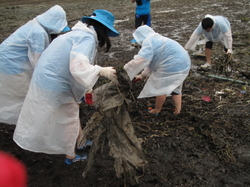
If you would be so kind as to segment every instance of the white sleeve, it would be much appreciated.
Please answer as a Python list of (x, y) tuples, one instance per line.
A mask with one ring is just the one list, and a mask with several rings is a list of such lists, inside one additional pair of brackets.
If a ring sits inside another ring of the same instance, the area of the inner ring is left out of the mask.
[(145, 67), (141, 74), (145, 77), (149, 77), (151, 75), (152, 71), (153, 70), (151, 70), (147, 67)]
[(232, 33), (230, 29), (229, 31), (224, 34), (226, 39), (227, 43), (228, 46), (225, 46), (229, 49), (232, 49), (232, 44), (233, 40), (232, 37)]
[(197, 42), (198, 42), (201, 35), (200, 35), (195, 32), (193, 32), (189, 40), (185, 46), (184, 48), (187, 50), (195, 50), (196, 44), (197, 46)]
[(140, 72), (149, 64), (149, 60), (138, 55), (136, 55), (135, 54), (134, 59), (133, 59), (126, 64), (125, 64), (124, 68), (128, 75), (130, 79), (130, 80), (134, 80), (132, 79)]
[(73, 52), (71, 52), (70, 59), (70, 71), (75, 80), (85, 87), (87, 91), (88, 90), (93, 88), (93, 87), (97, 81), (100, 75), (99, 74), (101, 67), (97, 65), (91, 65), (88, 58), (85, 55)]
[(34, 69), (35, 67), (37, 62), (41, 55), (41, 53), (33, 52), (32, 53), (28, 47), (28, 55), (30, 62)]

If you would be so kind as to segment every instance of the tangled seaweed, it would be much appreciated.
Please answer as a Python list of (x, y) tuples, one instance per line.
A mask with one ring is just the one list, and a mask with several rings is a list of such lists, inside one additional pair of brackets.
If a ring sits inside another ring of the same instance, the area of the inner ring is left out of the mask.
[(97, 110), (90, 119), (83, 130), (82, 138), (78, 144), (78, 146), (82, 146), (86, 141), (88, 136), (92, 136), (94, 138), (92, 147), (88, 159), (86, 167), (82, 175), (85, 178), (93, 163), (96, 152), (100, 149), (101, 143), (103, 138), (108, 139), (109, 154), (115, 159), (114, 166), (116, 172), (116, 176), (120, 179), (123, 175), (125, 181), (129, 178), (132, 185), (138, 183), (139, 176), (137, 175), (137, 171), (143, 170), (143, 166), (147, 163), (140, 143), (138, 139), (135, 135), (128, 110), (131, 102), (128, 98), (131, 93), (131, 83), (125, 71), (122, 69), (117, 72), (118, 81), (121, 84), (117, 85), (112, 82), (107, 83), (94, 90), (94, 105)]
[(237, 64), (235, 60), (232, 55), (233, 54), (225, 54), (219, 58), (218, 62), (215, 63), (215, 69), (217, 74), (221, 74), (227, 76), (225, 77), (230, 77), (232, 74), (236, 69)]

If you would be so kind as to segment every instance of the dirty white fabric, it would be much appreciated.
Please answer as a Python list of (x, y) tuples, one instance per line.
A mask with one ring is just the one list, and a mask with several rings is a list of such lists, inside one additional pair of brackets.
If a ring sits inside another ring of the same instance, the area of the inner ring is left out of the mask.
[(134, 56), (134, 58), (123, 67), (127, 72), (131, 80), (139, 73), (144, 69), (143, 74), (149, 76), (149, 77), (145, 85), (138, 98), (150, 97), (162, 95), (170, 95), (173, 91), (181, 95), (181, 86), (183, 82), (187, 76), (189, 72), (191, 62), (189, 56), (187, 52), (180, 44), (175, 41), (171, 39), (154, 32), (153, 29), (145, 25), (144, 26), (138, 27), (133, 34), (135, 40), (142, 46), (138, 54)]
[(29, 89), (18, 120), (14, 134), (14, 140), (18, 145), (24, 149), (35, 152), (41, 152), (51, 154), (66, 154), (70, 156), (74, 156), (74, 149), (77, 137), (79, 133), (79, 111), (78, 102), (80, 102), (86, 91), (91, 89), (99, 78), (100, 66), (94, 64), (97, 48), (97, 36), (93, 27), (88, 27), (80, 21), (72, 29), (72, 31), (58, 37), (53, 41), (40, 57), (33, 74)]
[(214, 24), (211, 31), (209, 32), (205, 31), (202, 27), (201, 22), (192, 34), (189, 40), (185, 46), (185, 49), (190, 50), (195, 50), (195, 48), (201, 36), (205, 36), (206, 40), (205, 42), (208, 41), (217, 42), (221, 41), (224, 45), (227, 49), (228, 48), (232, 49), (232, 42), (233, 42), (230, 23), (226, 18), (222, 16), (218, 16), (206, 15), (205, 18), (207, 17), (211, 18), (214, 22)]
[(4, 41), (0, 45), (0, 114), (0, 122), (11, 124), (16, 124), (22, 105), (28, 89), (33, 70), (41, 54), (48, 45), (50, 41), (49, 30), (54, 33), (58, 33), (64, 29), (67, 24), (65, 11), (59, 6), (55, 5), (47, 11), (28, 22), (24, 25), (19, 28)]

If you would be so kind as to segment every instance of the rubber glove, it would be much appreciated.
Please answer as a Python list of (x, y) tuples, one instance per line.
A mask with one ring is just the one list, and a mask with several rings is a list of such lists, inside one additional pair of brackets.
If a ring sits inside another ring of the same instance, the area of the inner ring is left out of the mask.
[(228, 48), (226, 55), (227, 54), (232, 54), (233, 53), (232, 49)]
[(114, 67), (102, 67), (102, 69), (101, 69), (99, 74), (101, 75), (99, 76), (103, 76), (111, 80), (112, 81), (117, 82), (116, 69), (115, 71)]
[(86, 91), (84, 99), (86, 104), (92, 105), (93, 104), (93, 100), (92, 89), (91, 89), (87, 91)]
[(133, 82), (137, 82), (142, 80), (145, 76), (141, 74), (140, 74), (136, 76), (135, 76), (133, 80)]

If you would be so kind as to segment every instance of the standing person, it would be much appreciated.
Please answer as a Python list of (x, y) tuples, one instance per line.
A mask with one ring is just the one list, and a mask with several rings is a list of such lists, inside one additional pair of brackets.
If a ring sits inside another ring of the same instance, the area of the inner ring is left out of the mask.
[(189, 40), (185, 46), (185, 49), (190, 50), (195, 50), (196, 45), (201, 36), (204, 35), (206, 39), (205, 52), (206, 60), (207, 62), (203, 65), (200, 66), (203, 68), (211, 68), (212, 66), (211, 58), (212, 54), (212, 47), (214, 42), (218, 42), (220, 41), (223, 43), (226, 54), (231, 54), (233, 53), (232, 48), (232, 41), (233, 43), (231, 28), (230, 23), (227, 18), (226, 18), (222, 16), (218, 16), (206, 15), (205, 17), (194, 31)]
[(116, 81), (116, 70), (111, 67), (102, 67), (94, 64), (98, 46), (102, 47), (106, 45), (106, 52), (108, 52), (111, 46), (109, 36), (118, 36), (119, 32), (115, 30), (114, 25), (115, 17), (108, 11), (99, 9), (94, 11), (92, 15), (88, 17), (84, 17), (72, 27), (72, 31), (65, 34), (61, 35), (54, 40), (42, 54), (36, 66), (25, 101), (18, 120), (14, 134), (14, 140), (21, 148), (35, 152), (41, 152), (49, 154), (66, 154), (66, 158), (65, 163), (70, 164), (73, 162), (86, 159), (86, 155), (76, 155), (74, 150), (79, 133), (81, 130), (79, 118), (79, 108), (78, 104), (86, 93), (94, 86), (100, 76), (104, 76), (111, 80)]
[[(189, 56), (187, 52), (180, 44), (173, 40), (169, 38), (163, 36), (157, 33), (150, 27), (145, 25), (137, 28), (133, 34), (134, 38), (141, 46), (139, 53), (129, 62), (125, 64), (124, 68), (131, 80), (137, 81), (147, 77), (149, 77), (145, 85), (138, 98), (155, 97), (156, 95), (155, 108), (151, 110), (150, 109), (150, 113), (157, 115), (161, 110), (167, 96), (172, 96), (173, 101), (174, 99), (175, 110), (174, 114), (179, 114), (181, 110), (182, 100), (181, 91), (182, 93), (182, 86), (183, 82), (188, 75), (190, 68), (191, 61)], [(138, 75), (136, 74), (141, 73)]]
[(70, 29), (67, 25), (66, 14), (62, 7), (55, 5), (48, 10), (44, 13), (35, 17), (35, 18), (19, 28), (4, 41), (0, 45), (0, 102), (0, 122), (5, 123), (12, 124), (16, 124), (21, 108), (27, 92), (32, 74), (35, 66), (41, 54), (49, 44), (51, 40), (51, 34), (57, 34), (65, 31), (69, 31)]
[[(150, 0), (131, 0), (132, 3), (135, 3), (136, 1), (135, 19), (135, 29), (142, 25), (146, 25), (151, 26), (150, 4)], [(138, 46), (138, 45), (135, 39), (132, 39), (131, 41), (133, 46)]]

